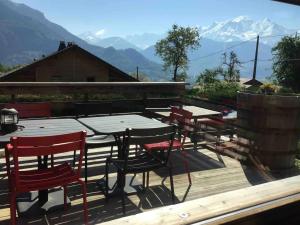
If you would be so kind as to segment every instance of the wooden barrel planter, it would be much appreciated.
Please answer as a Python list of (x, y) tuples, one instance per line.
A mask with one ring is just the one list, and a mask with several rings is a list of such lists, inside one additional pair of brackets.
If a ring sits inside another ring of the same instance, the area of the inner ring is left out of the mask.
[(300, 135), (300, 96), (286, 96), (270, 95), (246, 93), (239, 93), (237, 100), (238, 108), (237, 123), (239, 128), (238, 131), (238, 136), (246, 139), (249, 141), (250, 149), (250, 153), (258, 157), (263, 164), (272, 170), (290, 169), (294, 166), (298, 143)]

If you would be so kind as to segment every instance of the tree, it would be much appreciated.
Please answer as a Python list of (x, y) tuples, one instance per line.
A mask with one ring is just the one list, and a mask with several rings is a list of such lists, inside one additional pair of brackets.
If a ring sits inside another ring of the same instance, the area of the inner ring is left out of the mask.
[(299, 93), (300, 89), (300, 37), (284, 36), (277, 44), (273, 49), (272, 47), (273, 59), (274, 63), (273, 64), (273, 74), (276, 78), (279, 84), (285, 87), (294, 89), (292, 90)]
[(158, 41), (155, 45), (156, 54), (160, 56), (164, 62), (164, 70), (171, 69), (173, 72), (173, 81), (177, 81), (178, 70), (181, 70), (181, 74), (183, 74), (187, 71), (188, 58), (187, 54), (188, 50), (193, 50), (197, 49), (200, 45), (200, 39), (199, 32), (197, 28), (186, 27), (182, 27), (174, 24), (168, 34), (166, 38)]
[(7, 69), (9, 69), (0, 63), (0, 73), (3, 72), (7, 72)]
[(185, 81), (186, 80), (188, 76), (186, 72), (187, 71), (182, 71), (179, 73), (177, 73), (176, 77), (176, 81)]
[[(140, 71), (138, 76), (139, 80), (139, 81), (144, 82), (151, 82), (151, 80), (148, 75), (147, 75), (144, 73)], [(135, 72), (131, 72), (130, 74), (129, 72), (129, 75), (136, 79), (137, 78), (137, 74)]]
[(0, 63), (0, 73), (5, 73), (18, 68), (22, 67), (22, 65), (17, 65), (13, 66), (9, 67), (11, 66), (6, 66)]
[(222, 71), (222, 68), (216, 68), (214, 69), (205, 69), (198, 77), (196, 82), (202, 85), (215, 83), (221, 81), (217, 78), (221, 75)]
[(227, 58), (227, 53), (224, 53), (223, 56), (223, 67), (226, 66), (224, 67), (222, 72), (223, 74), (224, 80), (228, 82), (239, 82), (240, 76), (240, 70), (237, 68), (241, 67), (241, 63), (238, 59), (236, 53), (235, 53), (232, 51), (231, 50), (228, 61)]

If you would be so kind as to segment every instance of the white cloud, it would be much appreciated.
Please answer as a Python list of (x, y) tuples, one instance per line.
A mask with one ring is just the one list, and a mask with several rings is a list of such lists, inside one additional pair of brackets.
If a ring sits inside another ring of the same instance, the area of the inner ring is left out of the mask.
[(100, 29), (102, 30), (99, 30), (95, 32), (95, 36), (99, 37), (103, 36), (106, 32), (106, 30), (104, 29)]

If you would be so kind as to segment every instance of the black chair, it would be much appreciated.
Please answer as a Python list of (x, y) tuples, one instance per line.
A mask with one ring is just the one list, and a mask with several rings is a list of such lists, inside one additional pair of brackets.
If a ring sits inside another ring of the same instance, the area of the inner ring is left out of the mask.
[(181, 102), (179, 97), (170, 97), (168, 98), (148, 98), (144, 100), (144, 104), (146, 108), (167, 108), (171, 106), (178, 106), (178, 107), (182, 106), (183, 103)]
[[(175, 126), (168, 126), (160, 128), (138, 129), (127, 129), (124, 135), (122, 142), (122, 147), (121, 156), (119, 155), (118, 159), (108, 157), (106, 161), (106, 168), (105, 172), (106, 180), (106, 186), (105, 195), (108, 199), (109, 181), (109, 166), (112, 165), (116, 167), (121, 178), (119, 186), (121, 190), (122, 202), (122, 206), (123, 212), (125, 215), (125, 193), (124, 188), (125, 186), (126, 174), (130, 174), (143, 173), (143, 185), (145, 188), (145, 174), (147, 171), (147, 187), (149, 184), (149, 171), (165, 167), (169, 170), (170, 181), (171, 187), (171, 193), (173, 204), (175, 200), (173, 179), (172, 172), (172, 166), (168, 165), (170, 153), (173, 143), (175, 132)], [(142, 146), (146, 144), (161, 142), (165, 141), (170, 142), (168, 151), (155, 152), (151, 153), (144, 151), (137, 155), (129, 156), (130, 145), (140, 145), (142, 149)]]
[(111, 147), (110, 152), (110, 156), (112, 156), (113, 151), (113, 147), (116, 146), (116, 142), (115, 139), (113, 135), (94, 135), (94, 136), (86, 138), (85, 151), (85, 182), (87, 182), (88, 172), (88, 149), (97, 148), (107, 147)]
[[(106, 116), (111, 115), (112, 111), (112, 103), (107, 101), (102, 101), (104, 102), (92, 102), (76, 103), (75, 106), (76, 116), (77, 118), (83, 116)], [(94, 136), (86, 138), (85, 151), (85, 182), (87, 182), (88, 172), (88, 149), (94, 148), (111, 147), (111, 152), (110, 154), (112, 155), (113, 148), (116, 144), (115, 139), (113, 135), (94, 135)], [(74, 161), (75, 163), (75, 158), (76, 156), (74, 151), (74, 153)]]
[(143, 102), (143, 100), (139, 99), (127, 99), (125, 100), (116, 100), (112, 101), (112, 113), (115, 114), (122, 113), (120, 114), (133, 113), (143, 113), (145, 109)]
[(112, 111), (112, 102), (108, 101), (103, 101), (99, 102), (93, 101), (92, 102), (88, 102), (76, 103), (74, 105), (76, 116), (78, 118), (83, 116), (87, 117), (88, 116), (109, 115), (111, 115)]
[[(85, 171), (84, 169), (85, 175), (85, 181), (87, 184), (88, 170), (88, 149), (94, 148), (111, 147), (110, 154), (111, 157), (113, 152), (113, 147), (117, 144), (113, 135), (93, 135), (95, 136), (87, 137), (86, 140), (84, 153), (85, 155)], [(74, 151), (73, 160), (73, 166), (75, 166), (76, 158), (76, 151)]]

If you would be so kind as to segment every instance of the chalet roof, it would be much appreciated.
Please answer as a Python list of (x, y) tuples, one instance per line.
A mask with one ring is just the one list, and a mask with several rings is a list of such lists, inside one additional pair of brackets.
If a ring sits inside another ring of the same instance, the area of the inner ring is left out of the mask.
[(250, 79), (252, 80), (249, 80), (243, 83), (245, 85), (257, 86), (261, 86), (263, 83), (255, 79)]
[(59, 51), (57, 51), (47, 56), (33, 62), (29, 64), (23, 66), (16, 69), (0, 75), (0, 78), (7, 77), (5, 76), (10, 76), (14, 74), (23, 70), (25, 71), (26, 70), (38, 65), (43, 62), (49, 59), (56, 57), (56, 56), (66, 52), (67, 51), (73, 50), (76, 49), (80, 51), (81, 53), (93, 58), (108, 66), (111, 70), (115, 71), (124, 76), (129, 80), (127, 81), (137, 81), (137, 80), (128, 74), (119, 69), (93, 54), (75, 44), (73, 44)]

